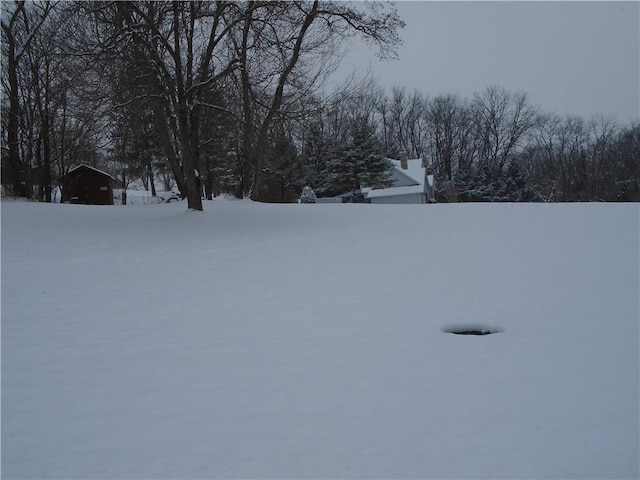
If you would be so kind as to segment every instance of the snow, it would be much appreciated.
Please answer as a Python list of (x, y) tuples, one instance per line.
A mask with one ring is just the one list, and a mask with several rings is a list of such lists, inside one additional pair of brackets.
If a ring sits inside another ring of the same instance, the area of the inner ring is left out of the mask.
[(395, 169), (410, 177), (417, 183), (421, 185), (424, 184), (425, 174), (425, 169), (423, 165), (423, 158), (419, 158), (415, 159), (407, 159), (407, 169), (402, 169), (401, 160), (389, 159)]
[[(185, 203), (117, 206), (51, 205), (3, 200), (2, 207), (2, 478), (129, 479), (157, 478), (639, 478), (639, 204), (273, 205), (224, 200), (205, 202), (205, 212), (187, 211)], [(493, 327), (502, 332), (484, 336), (451, 335), (442, 330), (465, 324)]]

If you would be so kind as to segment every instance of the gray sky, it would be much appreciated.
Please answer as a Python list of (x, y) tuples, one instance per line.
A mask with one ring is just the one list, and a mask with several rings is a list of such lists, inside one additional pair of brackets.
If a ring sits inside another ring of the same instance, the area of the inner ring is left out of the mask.
[(532, 102), (541, 106), (545, 111), (589, 117), (596, 114), (610, 116), (624, 124), (640, 118), (640, 2), (554, 2), (530, 2), (508, 1), (501, 2), (399, 1), (396, 6), (407, 27), (400, 33), (405, 43), (399, 49), (399, 60), (379, 61), (373, 48), (356, 41), (337, 74), (343, 77), (354, 68), (364, 71), (371, 64), (373, 74), (380, 85), (389, 88), (395, 85), (416, 89), (430, 96), (443, 93), (457, 93), (463, 97), (469, 97), (491, 85), (499, 85), (511, 91), (521, 90), (529, 93)]

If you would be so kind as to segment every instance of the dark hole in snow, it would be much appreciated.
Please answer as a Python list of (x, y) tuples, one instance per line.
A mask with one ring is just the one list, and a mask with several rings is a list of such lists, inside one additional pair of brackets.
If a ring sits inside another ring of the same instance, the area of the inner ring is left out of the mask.
[(488, 335), (496, 333), (501, 333), (503, 330), (499, 328), (491, 327), (480, 325), (456, 325), (443, 328), (442, 331), (445, 333), (449, 333), (459, 335), (474, 335), (478, 336), (483, 335)]

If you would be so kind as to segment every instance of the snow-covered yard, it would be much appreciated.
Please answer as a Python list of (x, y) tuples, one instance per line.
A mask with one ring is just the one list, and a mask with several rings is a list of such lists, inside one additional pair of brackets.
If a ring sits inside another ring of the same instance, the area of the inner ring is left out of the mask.
[[(272, 205), (220, 200), (205, 203), (205, 213), (188, 212), (184, 203), (103, 207), (2, 201), (2, 478), (164, 479), (225, 478), (639, 478), (639, 216), (639, 204), (302, 205)], [(503, 331), (492, 336), (461, 336), (441, 331), (457, 324), (478, 324)]]

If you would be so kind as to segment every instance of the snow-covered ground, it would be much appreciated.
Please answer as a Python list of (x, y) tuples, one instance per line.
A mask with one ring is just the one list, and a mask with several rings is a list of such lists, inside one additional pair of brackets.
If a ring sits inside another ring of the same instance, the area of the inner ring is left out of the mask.
[[(639, 478), (639, 204), (299, 205), (271, 205), (221, 200), (205, 203), (205, 212), (188, 212), (184, 203), (103, 207), (2, 201), (2, 478), (164, 479), (226, 478)], [(459, 336), (441, 331), (457, 324), (480, 324), (503, 332), (484, 336)]]

